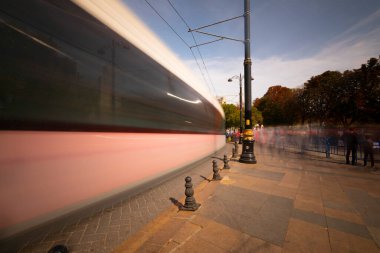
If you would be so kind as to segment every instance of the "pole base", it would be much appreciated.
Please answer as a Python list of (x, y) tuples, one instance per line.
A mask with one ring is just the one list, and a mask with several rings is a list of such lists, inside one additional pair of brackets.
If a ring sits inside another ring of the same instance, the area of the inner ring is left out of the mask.
[(242, 151), (241, 158), (240, 156), (239, 162), (243, 163), (256, 164), (257, 162), (254, 153), (254, 140), (243, 140)]

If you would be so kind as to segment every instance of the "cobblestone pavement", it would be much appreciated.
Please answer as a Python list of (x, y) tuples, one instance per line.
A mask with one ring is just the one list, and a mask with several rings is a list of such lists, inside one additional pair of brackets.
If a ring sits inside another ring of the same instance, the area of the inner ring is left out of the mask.
[(178, 199), (184, 196), (184, 178), (191, 175), (195, 187), (205, 179), (200, 176), (208, 177), (212, 172), (212, 160), (223, 157), (224, 153), (231, 149), (233, 145), (228, 145), (212, 157), (170, 180), (156, 187), (148, 189), (144, 192), (120, 201), (107, 208), (88, 217), (82, 218), (68, 225), (64, 225), (56, 232), (49, 232), (39, 235), (40, 240), (27, 242), (19, 248), (19, 253), (46, 253), (53, 246), (59, 244), (64, 244), (68, 246), (70, 253), (105, 252), (103, 253), (111, 252), (122, 242), (141, 229), (146, 224), (150, 222), (162, 212), (174, 204), (170, 199)]

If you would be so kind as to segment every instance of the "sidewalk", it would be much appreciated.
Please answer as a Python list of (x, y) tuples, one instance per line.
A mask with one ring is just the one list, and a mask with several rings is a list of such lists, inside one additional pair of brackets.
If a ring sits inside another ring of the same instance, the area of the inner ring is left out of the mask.
[[(267, 150), (256, 144), (255, 153), (258, 164), (242, 164), (236, 161), (230, 161), (231, 169), (221, 171), (222, 180), (209, 182), (205, 180), (194, 189), (194, 197), (201, 206), (196, 212), (179, 211), (175, 204), (134, 235), (119, 245), (113, 253), (131, 252), (264, 252), (380, 252), (380, 174), (370, 172), (368, 167), (345, 165), (340, 161), (318, 157), (308, 156), (274, 150)], [(219, 168), (223, 167), (223, 162), (218, 160)], [(185, 194), (178, 202), (184, 203)], [(203, 176), (212, 178), (212, 174)]]

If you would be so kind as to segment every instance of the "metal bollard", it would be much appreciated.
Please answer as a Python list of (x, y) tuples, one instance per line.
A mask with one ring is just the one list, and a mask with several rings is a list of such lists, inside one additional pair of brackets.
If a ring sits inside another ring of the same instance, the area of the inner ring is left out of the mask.
[(237, 154), (235, 153), (237, 153), (235, 149), (235, 147), (233, 147), (232, 150), (232, 156), (233, 158), (237, 158)]
[(230, 167), (228, 163), (227, 155), (224, 155), (224, 160), (223, 158), (224, 164), (223, 170), (224, 169), (230, 169)]
[(214, 160), (212, 161), (213, 165), (213, 179), (211, 180), (215, 181), (222, 180), (222, 178), (219, 173), (219, 171), (216, 160)]
[(180, 210), (189, 211), (195, 211), (199, 208), (201, 204), (197, 203), (196, 202), (195, 198), (193, 197), (194, 193), (192, 181), (191, 177), (187, 176), (185, 179), (185, 196), (186, 194), (185, 204), (182, 206), (180, 206)]

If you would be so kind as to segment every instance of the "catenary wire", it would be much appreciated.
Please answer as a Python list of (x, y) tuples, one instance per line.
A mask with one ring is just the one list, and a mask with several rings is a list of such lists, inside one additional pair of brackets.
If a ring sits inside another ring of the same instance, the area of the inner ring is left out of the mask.
[[(207, 75), (210, 83), (215, 95), (217, 95), (215, 88), (215, 87), (212, 80), (210, 76), (206, 65), (204, 61), (204, 59), (200, 51), (199, 47), (196, 47), (199, 55), (200, 55), (201, 59)], [(177, 10), (171, 2), (170, 0), (168, 0), (168, 1), (170, 5), (176, 13), (184, 23), (190, 31), (191, 29), (187, 22), (185, 20), (182, 16)], [(195, 44), (196, 45), (198, 44), (192, 31), (191, 34)], [(193, 47), (189, 47), (191, 51)], [(203, 76), (203, 73), (202, 74)]]
[[(178, 34), (175, 30), (160, 14), (148, 1), (149, 0), (145, 0), (145, 1), (156, 14), (167, 24), (170, 28), (180, 39), (190, 50), (192, 54), (201, 73), (202, 77), (207, 85), (211, 93), (211, 91), (210, 86), (209, 86), (204, 74), (201, 68), (196, 56), (193, 51), (190, 45)], [(215, 89), (212, 83), (211, 84), (216, 95)], [(204, 64), (204, 62), (202, 56), (201, 56), (203, 64)], [(182, 21), (188, 26), (184, 20)], [(207, 74), (208, 74), (207, 68), (206, 70)], [(179, 15), (178, 12), (177, 14)], [(194, 37), (193, 34), (192, 36)], [(174, 7), (173, 8), (174, 10)], [(181, 18), (182, 20), (182, 17)], [(198, 50), (199, 52), (199, 49)]]
[(171, 29), (183, 42), (186, 46), (190, 48), (190, 44), (189, 46), (188, 44), (174, 29), (159, 13), (147, 0), (144, 1), (155, 11), (155, 13), (171, 28)]

